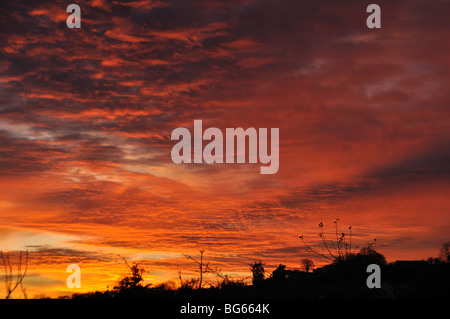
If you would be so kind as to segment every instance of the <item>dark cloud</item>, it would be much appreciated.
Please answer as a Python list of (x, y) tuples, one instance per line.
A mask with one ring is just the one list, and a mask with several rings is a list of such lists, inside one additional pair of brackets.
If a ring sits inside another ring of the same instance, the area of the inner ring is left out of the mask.
[(396, 163), (394, 163), (378, 170), (374, 170), (369, 176), (378, 178), (382, 184), (391, 183), (396, 179), (408, 182), (420, 183), (421, 179), (432, 178), (437, 178), (443, 181), (449, 181), (450, 167), (450, 142), (446, 141), (443, 139), (441, 143), (428, 147), (428, 149), (412, 157)]

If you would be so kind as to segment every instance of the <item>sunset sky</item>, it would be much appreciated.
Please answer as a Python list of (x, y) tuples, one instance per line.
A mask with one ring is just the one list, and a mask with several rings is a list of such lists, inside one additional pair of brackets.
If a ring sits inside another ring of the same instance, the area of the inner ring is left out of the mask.
[[(333, 221), (338, 218), (340, 233), (352, 226), (352, 245), (362, 247), (376, 239), (376, 249), (390, 261), (436, 257), (441, 244), (449, 240), (450, 174), (450, 1), (426, 1), (246, 0), (220, 1), (192, 0), (160, 1), (0, 1), (0, 249), (14, 256), (18, 250), (29, 250), (28, 272), (24, 282), (29, 297), (67, 295), (77, 292), (111, 289), (128, 270), (120, 257), (146, 265), (148, 282), (178, 281), (178, 269), (186, 279), (195, 275), (195, 265), (182, 254), (196, 256), (204, 249), (206, 262), (237, 278), (250, 276), (248, 263), (261, 259), (270, 273), (282, 262), (289, 268), (301, 268), (301, 258), (312, 258), (318, 266), (328, 262), (308, 252), (298, 237), (302, 234), (307, 242), (320, 248), (318, 223), (323, 222), (326, 233), (334, 234)], [(170, 154), (174, 144), (170, 132), (179, 127), (193, 128), (194, 120), (203, 120), (203, 128), (280, 128), (280, 166), (276, 175), (260, 175), (260, 164), (173, 164)], [(66, 266), (75, 263), (81, 267), (82, 289), (66, 288)], [(368, 29), (366, 7), (371, 3), (380, 4), (382, 29)], [(66, 7), (72, 2), (81, 6), (81, 29), (68, 29)]]

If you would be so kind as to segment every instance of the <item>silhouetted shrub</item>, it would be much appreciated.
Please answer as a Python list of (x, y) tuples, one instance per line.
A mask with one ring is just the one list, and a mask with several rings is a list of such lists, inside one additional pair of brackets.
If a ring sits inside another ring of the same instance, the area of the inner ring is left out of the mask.
[(264, 265), (261, 260), (257, 262), (255, 261), (251, 264), (250, 265), (253, 278), (252, 280), (253, 284), (253, 285), (257, 285), (263, 282), (265, 278), (265, 272)]

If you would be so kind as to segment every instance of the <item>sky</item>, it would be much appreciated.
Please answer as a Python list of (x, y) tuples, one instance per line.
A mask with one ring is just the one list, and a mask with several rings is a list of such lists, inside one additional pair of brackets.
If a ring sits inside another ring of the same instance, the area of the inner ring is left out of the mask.
[[(373, 1), (381, 7), (381, 30), (366, 27), (368, 1), (304, 0), (176, 1), (77, 1), (81, 8), (81, 29), (68, 29), (66, 7), (74, 1), (3, 1), (0, 6), (0, 250), (14, 258), (20, 250), (29, 252), (28, 269), (24, 282), (29, 298), (67, 295), (77, 292), (111, 289), (128, 270), (122, 258), (143, 264), (147, 270), (146, 281), (153, 284), (195, 276), (195, 264), (184, 255), (198, 256), (203, 249), (205, 261), (238, 279), (250, 276), (249, 263), (262, 259), (269, 273), (281, 263), (292, 269), (301, 269), (301, 258), (312, 258), (318, 266), (328, 262), (308, 251), (298, 236), (321, 252), (320, 222), (329, 239), (334, 237), (336, 218), (339, 233), (352, 231), (353, 251), (373, 242), (388, 261), (436, 258), (441, 244), (449, 240), (450, 172), (450, 113), (449, 104), (450, 2), (445, 0)], [(171, 132), (180, 126), (193, 130), (194, 120), (203, 120), (203, 128), (279, 128), (279, 171), (271, 175), (260, 175), (260, 164), (175, 164), (169, 155), (176, 141), (171, 140)], [(66, 266), (77, 263), (81, 269), (81, 289), (68, 289)], [(209, 274), (206, 280), (213, 284), (217, 279)], [(20, 290), (13, 295), (23, 299)]]

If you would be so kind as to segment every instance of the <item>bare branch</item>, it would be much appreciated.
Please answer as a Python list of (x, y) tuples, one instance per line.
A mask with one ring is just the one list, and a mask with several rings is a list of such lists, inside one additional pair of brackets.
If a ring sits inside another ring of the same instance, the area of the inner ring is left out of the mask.
[[(11, 295), (20, 284), (20, 286), (25, 298), (27, 298), (26, 292), (23, 286), (23, 280), (27, 272), (28, 262), (28, 250), (26, 250), (25, 257), (25, 261), (23, 261), (23, 252), (20, 250), (19, 255), (16, 275), (14, 277), (13, 265), (12, 267), (11, 261), (9, 255), (5, 255), (1, 250), (0, 254), (5, 272), (4, 280), (6, 291), (6, 299), (9, 299)], [(25, 263), (25, 268), (26, 269), (22, 270), (24, 262)]]

